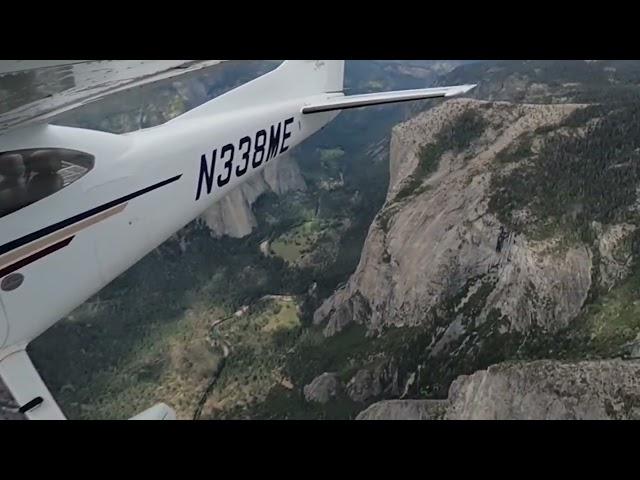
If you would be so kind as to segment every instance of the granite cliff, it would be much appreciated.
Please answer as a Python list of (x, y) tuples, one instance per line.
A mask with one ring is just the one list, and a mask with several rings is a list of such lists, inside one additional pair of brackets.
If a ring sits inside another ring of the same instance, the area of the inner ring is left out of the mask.
[[(534, 326), (554, 331), (566, 325), (580, 310), (591, 286), (592, 253), (583, 245), (573, 245), (562, 251), (554, 250), (554, 239), (538, 241), (513, 231), (490, 210), (492, 188), (491, 179), (501, 153), (513, 147), (525, 133), (541, 128), (557, 125), (580, 105), (524, 105), (493, 103), (464, 99), (446, 102), (395, 128), (392, 136), (390, 186), (386, 204), (371, 227), (358, 269), (345, 287), (325, 302), (315, 314), (315, 323), (326, 323), (325, 333), (331, 336), (350, 322), (364, 323), (371, 333), (390, 326), (398, 327), (432, 323), (439, 332), (431, 349), (436, 352), (463, 335), (468, 328), (492, 322), (499, 330), (523, 332)], [(454, 146), (441, 155), (432, 175), (419, 178), (424, 146), (443, 143), (437, 135), (465, 127), (457, 121), (474, 122), (475, 134), (463, 148)], [(451, 299), (449, 325), (436, 327), (438, 312)]]
[(220, 237), (225, 235), (235, 238), (240, 238), (249, 234), (257, 224), (252, 208), (253, 203), (263, 194), (267, 192), (272, 192), (278, 195), (296, 190), (303, 190), (307, 187), (295, 160), (288, 155), (268, 165), (263, 171), (238, 188), (232, 191), (220, 201), (206, 211), (201, 218), (211, 230), (214, 237)]
[[(565, 103), (527, 104), (458, 98), (438, 105), (395, 127), (391, 141), (390, 182), (386, 202), (370, 227), (357, 270), (343, 287), (326, 299), (314, 313), (314, 324), (322, 328), (325, 338), (346, 335), (355, 328), (364, 329), (374, 348), (365, 357), (357, 374), (344, 379), (347, 385), (371, 375), (366, 392), (356, 399), (364, 402), (379, 398), (441, 398), (459, 393), (468, 382), (482, 383), (502, 366), (457, 382), (449, 388), (456, 378), (504, 361), (546, 359), (575, 361), (602, 358), (602, 362), (575, 367), (552, 366), (567, 378), (595, 379), (590, 394), (599, 398), (584, 411), (567, 409), (541, 413), (548, 399), (538, 396), (541, 406), (500, 413), (472, 409), (473, 399), (455, 415), (461, 418), (491, 417), (502, 418), (545, 417), (602, 418), (604, 396), (614, 403), (617, 393), (628, 399), (636, 387), (630, 384), (628, 392), (602, 393), (597, 374), (581, 375), (585, 368), (602, 373), (626, 364), (607, 359), (631, 356), (640, 327), (637, 318), (637, 227), (638, 223), (637, 108)], [(541, 364), (523, 364), (507, 368), (531, 382)], [(524, 390), (505, 397), (505, 403), (520, 403)], [(400, 402), (391, 417), (410, 407)], [(477, 390), (478, 403), (483, 401), (482, 390)], [(616, 414), (626, 418), (636, 414)]]
[(497, 364), (468, 376), (461, 376), (451, 384), (448, 400), (390, 400), (374, 403), (358, 415), (357, 420), (388, 420), (393, 419), (410, 420), (607, 420), (640, 419), (640, 362), (616, 360), (604, 361), (589, 361), (570, 363), (543, 360), (532, 362)]

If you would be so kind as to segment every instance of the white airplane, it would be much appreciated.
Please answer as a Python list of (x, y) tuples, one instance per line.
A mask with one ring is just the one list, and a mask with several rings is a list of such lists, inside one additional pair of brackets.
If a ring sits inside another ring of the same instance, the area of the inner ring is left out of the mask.
[[(149, 77), (137, 73), (120, 83), (104, 82), (92, 89), (66, 91), (67, 98), (55, 94), (48, 103), (42, 102), (0, 114), (0, 376), (16, 401), (16, 409), (31, 419), (66, 419), (28, 357), (27, 345), (228, 193), (333, 120), (342, 110), (372, 105), (451, 96), (469, 91), (474, 85), (421, 89), (345, 96), (343, 92), (344, 60), (288, 60), (272, 71), (159, 126), (121, 135), (50, 124), (61, 114), (90, 101), (141, 85)], [(151, 74), (163, 79), (211, 65), (221, 61), (191, 62), (169, 61)], [(176, 412), (161, 402), (133, 419), (174, 419)], [(37, 68), (37, 61), (0, 61), (0, 75)], [(69, 65), (74, 67), (87, 61), (47, 61), (46, 67)]]

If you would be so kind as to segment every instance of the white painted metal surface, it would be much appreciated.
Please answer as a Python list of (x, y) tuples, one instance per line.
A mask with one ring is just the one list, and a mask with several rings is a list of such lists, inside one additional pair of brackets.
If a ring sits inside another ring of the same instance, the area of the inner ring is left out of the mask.
[(0, 75), (17, 72), (37, 69), (55, 67), (88, 62), (91, 60), (0, 60)]
[(465, 93), (475, 87), (475, 85), (461, 85), (463, 86), (419, 89), (391, 92), (374, 93), (348, 96), (334, 96), (324, 98), (303, 107), (301, 112), (306, 114), (347, 109), (352, 108), (408, 101), (448, 97)]
[(164, 403), (159, 403), (135, 416), (130, 419), (133, 420), (175, 420), (176, 416), (175, 411)]
[[(27, 344), (235, 188), (262, 170), (266, 165), (314, 134), (337, 116), (336, 106), (369, 105), (360, 95), (355, 100), (342, 94), (344, 60), (287, 61), (275, 70), (160, 126), (121, 135), (68, 127), (40, 124), (11, 129), (0, 136), (0, 163), (4, 152), (12, 152), (28, 164), (30, 149), (72, 149), (95, 157), (94, 167), (78, 180), (46, 197), (0, 218), (0, 277), (16, 271), (25, 277), (19, 288), (0, 292), (4, 315), (0, 319), (0, 327), (7, 326), (4, 338), (0, 337), (0, 351), (6, 356), (0, 363), (0, 374), (21, 405), (38, 395), (46, 401), (29, 414), (31, 418), (59, 418), (61, 413), (50, 405), (53, 400), (23, 351)], [(98, 89), (120, 88), (131, 79), (129, 74), (114, 70), (108, 86), (103, 83)], [(376, 101), (392, 102), (413, 98), (415, 91), (377, 94)], [(468, 86), (437, 90), (439, 96), (465, 91)], [(11, 117), (19, 124), (29, 123), (32, 115)], [(304, 109), (330, 107), (333, 111), (310, 113)], [(162, 72), (152, 76), (169, 75), (171, 62), (167, 61)], [(147, 415), (170, 413), (159, 406)], [(425, 98), (425, 90), (415, 98)]]
[[(223, 60), (119, 60), (97, 61), (14, 61), (0, 60), (0, 133), (11, 128), (23, 127), (30, 124), (50, 122), (59, 115), (110, 95), (207, 69), (220, 64)], [(15, 62), (29, 62), (23, 66)], [(22, 70), (9, 72), (18, 68)]]
[(0, 376), (7, 387), (11, 391), (15, 401), (20, 407), (37, 398), (41, 398), (41, 403), (25, 413), (28, 418), (34, 420), (46, 419), (53, 420), (64, 420), (65, 417), (31, 362), (23, 346), (18, 345), (13, 348), (0, 351)]

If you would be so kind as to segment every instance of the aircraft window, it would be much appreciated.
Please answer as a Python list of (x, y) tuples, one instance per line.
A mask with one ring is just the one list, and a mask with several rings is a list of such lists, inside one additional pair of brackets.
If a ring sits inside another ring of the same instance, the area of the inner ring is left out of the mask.
[(69, 185), (84, 175), (94, 167), (94, 157), (86, 153), (67, 149), (51, 148), (49, 149), (30, 149), (0, 153), (0, 218), (46, 197)]

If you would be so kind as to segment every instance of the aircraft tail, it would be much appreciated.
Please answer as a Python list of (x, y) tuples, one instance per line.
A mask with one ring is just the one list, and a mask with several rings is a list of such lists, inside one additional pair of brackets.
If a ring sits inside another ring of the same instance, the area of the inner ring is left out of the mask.
[(274, 70), (220, 96), (175, 118), (171, 122), (197, 118), (201, 116), (252, 107), (263, 104), (310, 96), (334, 93), (342, 93), (344, 80), (344, 60), (287, 60)]

